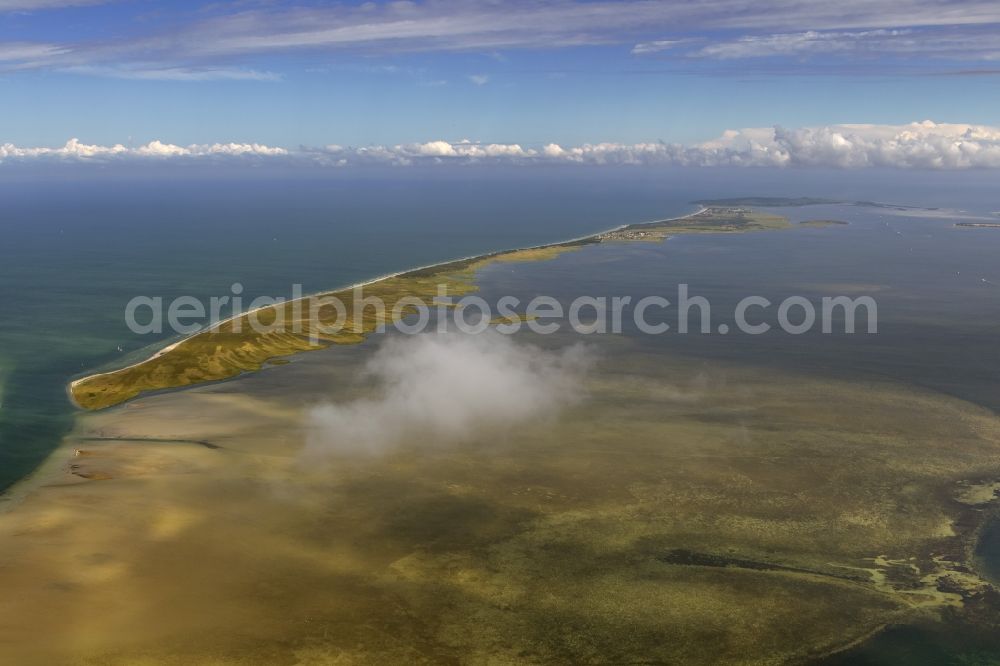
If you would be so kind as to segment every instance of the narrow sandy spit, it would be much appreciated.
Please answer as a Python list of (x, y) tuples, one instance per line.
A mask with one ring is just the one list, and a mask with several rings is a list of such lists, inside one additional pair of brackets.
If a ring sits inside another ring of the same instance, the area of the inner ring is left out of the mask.
[[(430, 264), (405, 269), (346, 286), (315, 293), (287, 301), (288, 305), (301, 302), (330, 293), (361, 288), (410, 273), (438, 267), (457, 262), (481, 259), (500, 254), (529, 250), (538, 250), (591, 239), (622, 229), (634, 223), (628, 223), (582, 236), (540, 245), (530, 246), (499, 250), (482, 254), (450, 259)], [(149, 357), (123, 367), (103, 372), (87, 374), (71, 381), (67, 387), (67, 395), (72, 403), (77, 406), (72, 395), (72, 389), (82, 382), (92, 378), (110, 374), (141, 365), (177, 348), (190, 338), (206, 331), (216, 329), (236, 319), (273, 307), (273, 304), (240, 312), (216, 323), (207, 329), (200, 330), (157, 351)], [(670, 222), (686, 219), (697, 215), (705, 211), (708, 207), (703, 207), (686, 215), (660, 220), (653, 220), (633, 224), (644, 224), (658, 222)]]

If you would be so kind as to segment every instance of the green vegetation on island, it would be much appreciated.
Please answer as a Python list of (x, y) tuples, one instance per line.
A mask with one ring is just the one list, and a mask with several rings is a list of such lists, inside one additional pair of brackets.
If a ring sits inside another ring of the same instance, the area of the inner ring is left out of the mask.
[(791, 226), (786, 217), (759, 212), (745, 207), (712, 206), (692, 215), (674, 219), (627, 225), (619, 229), (601, 234), (597, 238), (602, 241), (636, 240), (643, 241), (655, 241), (679, 234), (716, 233), (729, 233), (787, 229)]
[[(248, 312), (186, 338), (143, 361), (124, 368), (87, 376), (70, 383), (69, 392), (76, 405), (92, 411), (120, 404), (143, 393), (227, 379), (260, 369), (277, 358), (343, 344), (357, 344), (377, 329), (416, 312), (419, 304), (432, 305), (441, 285), (446, 286), (448, 295), (459, 297), (477, 290), (476, 272), (492, 263), (544, 261), (585, 246), (607, 241), (634, 240), (656, 241), (678, 234), (747, 232), (788, 229), (793, 227), (784, 216), (759, 212), (745, 207), (713, 206), (681, 218), (629, 225), (613, 231), (566, 242), (532, 248), (504, 251), (423, 268), (384, 278), (363, 286), (363, 297), (377, 297), (386, 305), (384, 313), (366, 305), (356, 312), (353, 288), (344, 289)], [(344, 305), (343, 313), (330, 302), (334, 298)], [(338, 331), (329, 332), (337, 321), (344, 323)]]
[[(354, 290), (349, 288), (251, 311), (184, 339), (142, 362), (120, 369), (88, 376), (70, 384), (70, 394), (78, 406), (90, 410), (106, 408), (128, 400), (142, 393), (231, 378), (245, 372), (255, 371), (279, 357), (325, 348), (333, 344), (357, 344), (382, 326), (416, 312), (418, 303), (432, 304), (440, 285), (446, 285), (448, 296), (461, 296), (477, 290), (474, 280), (476, 271), (492, 263), (547, 260), (581, 246), (582, 240), (570, 243), (504, 252), (418, 269), (371, 283), (363, 287), (363, 298), (378, 297), (385, 305), (384, 312), (362, 302), (360, 311), (355, 311)], [(343, 312), (338, 311), (333, 299), (342, 304)], [(333, 331), (339, 321), (343, 326)]]

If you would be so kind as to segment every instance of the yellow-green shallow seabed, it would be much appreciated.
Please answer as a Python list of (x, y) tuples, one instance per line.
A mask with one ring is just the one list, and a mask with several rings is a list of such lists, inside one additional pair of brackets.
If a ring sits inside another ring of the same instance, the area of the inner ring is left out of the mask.
[[(370, 456), (344, 455), (317, 465), (303, 459), (306, 413), (318, 400), (352, 402), (378, 392), (362, 374), (378, 344), (336, 345), (254, 373), (231, 372), (232, 380), (108, 401), (113, 407), (81, 414), (70, 437), (32, 477), (15, 488), (0, 519), (0, 664), (522, 664), (587, 663), (780, 664), (805, 662), (849, 647), (891, 624), (958, 616), (995, 624), (995, 591), (971, 566), (972, 538), (1000, 480), (1000, 423), (993, 412), (952, 397), (890, 381), (853, 381), (653, 351), (624, 336), (600, 336), (594, 369), (582, 376), (581, 397), (552, 418), (483, 429), (455, 445), (425, 442), (416, 428), (409, 443)], [(699, 230), (689, 217), (650, 238), (628, 228), (604, 235), (600, 242), (622, 243)], [(508, 260), (558, 260), (574, 246), (507, 255)], [(490, 279), (476, 259), (460, 269), (468, 290)], [(184, 343), (150, 362), (174, 364), (191, 352)], [(139, 385), (152, 390), (195, 383), (164, 371), (165, 383)], [(758, 217), (761, 226), (778, 233), (787, 223)], [(541, 343), (525, 331), (515, 336), (517, 344)]]

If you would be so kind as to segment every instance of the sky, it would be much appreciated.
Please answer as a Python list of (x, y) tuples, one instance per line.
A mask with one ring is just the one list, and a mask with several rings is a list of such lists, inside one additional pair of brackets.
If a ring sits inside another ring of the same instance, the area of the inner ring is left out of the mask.
[(756, 165), (897, 166), (943, 168), (1000, 167), (1000, 4), (992, 0), (844, 0), (837, 2), (806, 0), (619, 0), (486, 0), (397, 2), (69, 0), (0, 0), (0, 161), (177, 158), (297, 159), (334, 167), (379, 160), (400, 165), (443, 160)]

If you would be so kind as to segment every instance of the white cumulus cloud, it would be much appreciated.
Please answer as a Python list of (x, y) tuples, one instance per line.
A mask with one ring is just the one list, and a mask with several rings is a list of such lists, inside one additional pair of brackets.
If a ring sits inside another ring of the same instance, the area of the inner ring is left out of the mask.
[(121, 143), (108, 146), (87, 144), (73, 137), (61, 147), (20, 147), (10, 143), (0, 144), (0, 162), (7, 160), (22, 160), (44, 158), (86, 160), (102, 160), (110, 158), (166, 158), (212, 156), (261, 156), (265, 157), (284, 156), (290, 154), (287, 149), (254, 143), (230, 143), (196, 144), (181, 146), (156, 140), (136, 147), (127, 147)]
[(589, 143), (573, 146), (548, 143), (533, 147), (516, 143), (485, 143), (468, 140), (450, 141), (441, 139), (418, 143), (353, 147), (334, 144), (321, 147), (284, 148), (255, 143), (222, 143), (179, 145), (156, 140), (138, 146), (86, 144), (74, 138), (61, 147), (24, 147), (9, 143), (0, 144), (0, 164), (42, 160), (96, 162), (115, 160), (240, 159), (283, 160), (305, 166), (344, 167), (370, 165), (409, 166), (424, 164), (504, 164), (508, 165), (565, 164), (610, 166), (753, 167), (826, 167), (849, 168), (878, 167), (943, 169), (1000, 168), (1000, 128), (992, 126), (924, 121), (900, 125), (846, 124), (799, 128), (763, 127), (727, 130), (714, 140), (691, 145), (658, 141), (633, 143), (609, 142)]
[(774, 128), (772, 138), (765, 142), (759, 140), (760, 133), (749, 131), (739, 132), (727, 141), (731, 147), (738, 150), (748, 145), (764, 146), (779, 155), (783, 163), (792, 166), (870, 167), (933, 168), (947, 169), (980, 167), (987, 168), (1000, 167), (1000, 128), (965, 124), (951, 124), (926, 121), (897, 126), (861, 124), (792, 129)]

